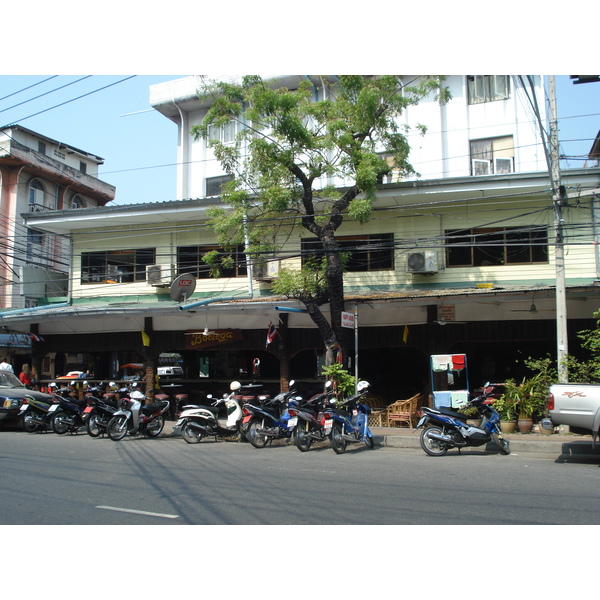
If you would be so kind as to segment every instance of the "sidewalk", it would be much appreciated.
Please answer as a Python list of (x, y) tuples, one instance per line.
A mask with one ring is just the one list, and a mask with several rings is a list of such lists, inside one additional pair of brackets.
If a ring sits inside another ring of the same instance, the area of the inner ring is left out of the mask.
[[(592, 450), (592, 435), (564, 434), (558, 434), (546, 435), (538, 433), (532, 433), (526, 434), (514, 433), (503, 435), (510, 443), (511, 453), (526, 453), (547, 454), (556, 458), (565, 460), (571, 457), (588, 458), (600, 461), (600, 439)], [(371, 428), (376, 446), (412, 449), (421, 449), (420, 442), (421, 430), (405, 427), (384, 428), (376, 427)], [(179, 432), (175, 432), (175, 421), (166, 421), (163, 435), (169, 437), (180, 437)], [(465, 448), (464, 451), (480, 451), (497, 452), (495, 444), (490, 442), (487, 446)]]

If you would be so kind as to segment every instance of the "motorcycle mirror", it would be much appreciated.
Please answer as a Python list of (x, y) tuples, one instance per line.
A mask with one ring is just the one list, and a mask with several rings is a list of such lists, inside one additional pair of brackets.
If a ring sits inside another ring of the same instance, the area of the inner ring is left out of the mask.
[(359, 392), (369, 387), (370, 387), (370, 383), (364, 380), (362, 381), (360, 381), (357, 386), (357, 389)]
[(329, 380), (325, 382), (325, 388), (329, 388), (332, 387), (332, 382), (333, 381)]
[(291, 379), (293, 380), (290, 380), (288, 384), (288, 388), (292, 388), (294, 386), (295, 382), (295, 380)]

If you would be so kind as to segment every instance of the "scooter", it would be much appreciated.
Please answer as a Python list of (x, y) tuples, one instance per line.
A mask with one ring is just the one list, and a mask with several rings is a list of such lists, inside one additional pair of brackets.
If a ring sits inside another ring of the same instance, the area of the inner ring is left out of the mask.
[(332, 385), (332, 381), (327, 381), (325, 385), (327, 389), (322, 393), (316, 394), (307, 401), (302, 403), (294, 400), (290, 401), (288, 408), (288, 412), (291, 418), (288, 422), (288, 427), (293, 428), (293, 433), (294, 443), (300, 451), (305, 452), (309, 450), (313, 441), (325, 441), (328, 437), (331, 431), (333, 423), (332, 413), (328, 405), (331, 397), (333, 393), (331, 389)]
[(169, 400), (154, 402), (143, 406), (145, 395), (139, 391), (133, 391), (128, 398), (124, 398), (120, 400), (121, 407), (113, 416), (108, 423), (106, 431), (109, 438), (114, 441), (119, 441), (128, 434), (133, 435), (141, 433), (149, 437), (156, 437), (160, 435), (164, 428), (165, 423), (164, 414), (169, 408), (170, 404)]
[(291, 439), (294, 428), (289, 427), (290, 414), (287, 408), (288, 402), (291, 397), (295, 397), (296, 401), (301, 401), (301, 397), (296, 396), (297, 392), (293, 388), (295, 382), (292, 379), (289, 383), (289, 390), (281, 393), (261, 404), (245, 403), (242, 407), (243, 418), (241, 426), (247, 440), (256, 448), (262, 448), (276, 439)]
[(358, 402), (367, 392), (370, 385), (367, 381), (360, 381), (357, 386), (357, 393), (335, 404), (330, 410), (333, 423), (329, 436), (331, 448), (338, 454), (344, 453), (348, 443), (362, 442), (371, 450), (374, 446), (374, 440), (368, 425), (368, 416), (371, 412), (371, 407)]
[(475, 407), (482, 419), (481, 424), (478, 428), (467, 424), (467, 418), (464, 414), (445, 408), (437, 408), (421, 407), (420, 412), (421, 417), (417, 425), (417, 429), (424, 427), (420, 437), (420, 443), (423, 450), (430, 456), (444, 456), (450, 448), (458, 448), (459, 452), (462, 447), (478, 447), (492, 441), (499, 447), (501, 455), (510, 455), (510, 449), (508, 440), (504, 439), (500, 427), (500, 416), (491, 404), (485, 404), (486, 399), (494, 393), (494, 388), (487, 384), (484, 388), (484, 393), (465, 405), (465, 408)]
[[(235, 381), (230, 384), (230, 394), (226, 394), (211, 405), (185, 405), (176, 424), (176, 429), (180, 427), (182, 437), (187, 443), (192, 444), (200, 442), (203, 437), (214, 436), (215, 441), (219, 438), (241, 438), (240, 426), (242, 415), (242, 410), (240, 404), (234, 397), (242, 387), (239, 382)], [(220, 404), (226, 406), (227, 418), (224, 424), (220, 423), (218, 417)], [(208, 398), (213, 398), (209, 394)]]
[(56, 402), (53, 398), (42, 399), (31, 396), (25, 396), (18, 414), (23, 429), (27, 432), (45, 431), (50, 425), (51, 419), (53, 415), (51, 408)]

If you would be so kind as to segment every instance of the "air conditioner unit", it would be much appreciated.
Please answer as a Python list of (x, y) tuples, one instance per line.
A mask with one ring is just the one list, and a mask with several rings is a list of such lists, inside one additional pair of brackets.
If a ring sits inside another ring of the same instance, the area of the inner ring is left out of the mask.
[(413, 251), (407, 255), (407, 272), (411, 273), (426, 274), (437, 273), (439, 270), (437, 255), (437, 251)]
[(279, 271), (280, 261), (276, 260), (270, 260), (266, 262), (254, 265), (254, 279), (261, 281), (272, 281), (277, 275)]
[(146, 265), (146, 278), (148, 285), (157, 286), (166, 286), (170, 285), (172, 278), (172, 268), (166, 265)]

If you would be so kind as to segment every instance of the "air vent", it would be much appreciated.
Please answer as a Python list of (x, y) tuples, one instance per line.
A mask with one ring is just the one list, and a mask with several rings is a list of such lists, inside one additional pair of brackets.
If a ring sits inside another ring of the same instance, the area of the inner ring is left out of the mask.
[(146, 270), (147, 281), (148, 285), (157, 286), (166, 286), (170, 285), (172, 277), (172, 270), (169, 266), (163, 265), (147, 265)]

